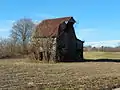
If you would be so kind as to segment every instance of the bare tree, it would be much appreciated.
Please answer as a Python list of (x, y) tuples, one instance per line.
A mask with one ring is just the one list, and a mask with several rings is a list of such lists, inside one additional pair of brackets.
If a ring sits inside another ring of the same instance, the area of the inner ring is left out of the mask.
[(21, 19), (15, 22), (13, 25), (11, 32), (11, 36), (14, 43), (15, 45), (16, 43), (22, 46), (22, 51), (25, 51), (26, 50), (26, 46), (28, 43), (30, 39), (32, 33), (33, 27), (34, 29), (34, 24), (32, 20), (27, 18), (22, 18), (24, 19)]
[(11, 57), (14, 53), (13, 48), (13, 44), (10, 38), (1, 38), (0, 41), (0, 58), (2, 58)]

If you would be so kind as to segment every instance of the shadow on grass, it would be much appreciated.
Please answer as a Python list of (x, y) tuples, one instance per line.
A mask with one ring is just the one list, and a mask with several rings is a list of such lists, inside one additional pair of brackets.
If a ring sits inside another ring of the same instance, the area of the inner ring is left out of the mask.
[(84, 62), (120, 62), (120, 59), (84, 59), (83, 63)]
[(82, 60), (74, 61), (76, 60), (65, 61), (61, 61), (64, 62), (72, 62), (70, 63), (75, 62), (118, 62), (119, 64), (120, 60), (120, 59), (84, 59)]

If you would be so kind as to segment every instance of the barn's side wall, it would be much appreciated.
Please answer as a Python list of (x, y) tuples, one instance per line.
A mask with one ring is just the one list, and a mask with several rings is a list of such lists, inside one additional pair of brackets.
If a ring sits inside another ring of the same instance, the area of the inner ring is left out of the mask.
[(66, 29), (64, 30), (63, 31), (60, 27), (59, 30), (60, 28), (58, 35), (59, 37), (57, 41), (57, 46), (58, 48), (57, 49), (59, 53), (60, 51), (59, 55), (62, 55), (60, 57), (62, 62), (63, 61), (75, 61), (76, 57), (76, 36), (74, 30), (73, 23), (69, 23), (66, 25)]
[(68, 29), (67, 27), (68, 31), (68, 49), (69, 47), (68, 51), (68, 55), (70, 60), (74, 61), (76, 58), (76, 37), (73, 25), (72, 23), (68, 23)]
[(59, 38), (57, 38), (57, 50), (56, 48), (57, 52), (57, 56), (59, 57), (60, 61), (80, 61), (80, 59), (83, 59), (83, 42), (81, 41), (80, 40), (78, 45), (77, 41), (78, 41), (76, 37), (73, 25), (73, 23), (67, 23), (66, 25), (66, 29), (64, 30), (61, 28), (59, 28), (59, 30), (58, 34)]

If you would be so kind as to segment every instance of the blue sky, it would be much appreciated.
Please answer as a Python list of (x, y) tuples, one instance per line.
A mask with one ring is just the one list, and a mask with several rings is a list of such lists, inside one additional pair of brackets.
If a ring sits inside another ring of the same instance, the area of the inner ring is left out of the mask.
[(51, 18), (68, 16), (72, 16), (76, 19), (77, 23), (74, 25), (78, 39), (85, 40), (85, 45), (89, 45), (88, 44), (95, 46), (106, 45), (113, 46), (118, 45), (118, 42), (120, 42), (120, 0), (1, 0), (0, 5), (0, 36), (3, 37), (8, 37), (9, 35), (10, 30), (12, 26), (12, 23), (17, 20), (24, 17), (33, 19), (35, 21), (40, 21), (47, 18)]

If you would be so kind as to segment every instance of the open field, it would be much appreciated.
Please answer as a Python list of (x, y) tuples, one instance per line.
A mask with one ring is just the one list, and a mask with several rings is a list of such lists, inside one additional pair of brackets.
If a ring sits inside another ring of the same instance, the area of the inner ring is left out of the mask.
[(59, 88), (59, 90), (63, 90), (65, 88), (71, 89), (73, 90), (74, 87), (74, 89), (87, 90), (99, 90), (97, 89), (104, 90), (112, 90), (112, 88), (120, 87), (120, 63), (110, 62), (92, 62), (66, 63), (47, 64), (37, 63), (31, 63), (26, 61), (28, 60), (16, 60), (18, 59), (14, 60), (11, 59), (7, 60), (0, 60), (0, 90), (40, 90), (44, 89), (51, 88), (50, 90), (55, 90), (52, 88)]
[(120, 52), (84, 52), (84, 58), (87, 59), (120, 59)]

